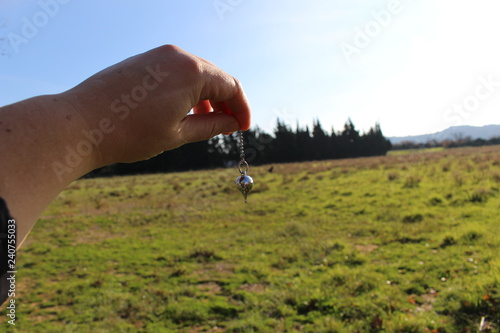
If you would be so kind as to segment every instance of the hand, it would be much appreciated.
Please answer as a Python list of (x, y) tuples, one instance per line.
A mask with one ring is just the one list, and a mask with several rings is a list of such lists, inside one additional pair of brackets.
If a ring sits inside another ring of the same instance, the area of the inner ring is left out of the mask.
[[(94, 75), (74, 88), (60, 94), (39, 96), (0, 108), (0, 195), (6, 201), (18, 227), (19, 246), (35, 223), (39, 215), (60, 192), (72, 181), (99, 167), (113, 163), (143, 160), (190, 142), (208, 139), (218, 134), (248, 129), (250, 125), (250, 108), (240, 83), (234, 78), (209, 62), (188, 53), (174, 46), (163, 46), (125, 60)], [(192, 108), (195, 113), (187, 115)]]
[[(157, 48), (125, 60), (96, 74), (65, 93), (71, 95), (71, 99), (77, 101), (75, 108), (86, 121), (89, 131), (100, 127), (104, 118), (108, 130), (99, 146), (100, 166), (118, 162), (131, 162), (149, 158), (167, 150), (173, 149), (187, 143), (208, 139), (221, 133), (229, 133), (239, 130), (247, 130), (250, 125), (250, 108), (240, 82), (209, 62), (174, 46), (169, 45)], [(193, 114), (188, 114), (192, 108)]]

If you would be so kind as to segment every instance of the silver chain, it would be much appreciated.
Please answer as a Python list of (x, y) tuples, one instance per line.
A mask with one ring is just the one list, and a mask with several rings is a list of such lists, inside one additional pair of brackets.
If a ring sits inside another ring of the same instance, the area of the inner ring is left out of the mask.
[(243, 162), (245, 161), (244, 144), (243, 132), (241, 131), (239, 131), (239, 141), (240, 157), (240, 161)]
[[(238, 165), (239, 172), (243, 175), (247, 173), (249, 169), (249, 166), (245, 158), (244, 144), (243, 131), (239, 131), (239, 143), (240, 157), (240, 161)], [(245, 170), (242, 170), (242, 166), (245, 166)]]

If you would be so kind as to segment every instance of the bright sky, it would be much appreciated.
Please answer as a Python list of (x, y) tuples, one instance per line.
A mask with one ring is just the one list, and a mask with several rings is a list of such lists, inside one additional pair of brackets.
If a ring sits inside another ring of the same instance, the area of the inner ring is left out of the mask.
[(294, 0), (151, 0), (145, 1), (117, 0), (24, 0), (0, 0), (0, 106), (33, 96), (60, 92), (70, 88), (96, 72), (128, 57), (163, 44), (175, 44), (190, 52), (209, 60), (241, 80), (252, 105), (254, 124), (271, 133), (278, 117), (291, 125), (310, 125), (316, 117), (326, 130), (341, 130), (349, 116), (360, 131), (366, 131), (378, 121), (387, 137), (430, 133), (456, 125), (475, 125), (500, 124), (500, 21), (498, 17), (500, 5), (496, 0), (475, 1), (453, 0), (318, 0), (314, 1)]

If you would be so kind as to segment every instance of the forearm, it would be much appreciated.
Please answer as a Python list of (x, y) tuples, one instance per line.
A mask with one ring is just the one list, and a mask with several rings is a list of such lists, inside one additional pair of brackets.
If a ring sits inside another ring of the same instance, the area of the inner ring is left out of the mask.
[[(16, 220), (19, 246), (35, 223), (39, 215), (60, 192), (72, 181), (99, 166), (98, 147), (88, 145), (83, 132), (86, 128), (86, 122), (73, 107), (74, 103), (67, 94), (40, 96), (0, 108), (0, 196), (4, 198), (12, 215)], [(92, 152), (87, 154), (89, 147)]]

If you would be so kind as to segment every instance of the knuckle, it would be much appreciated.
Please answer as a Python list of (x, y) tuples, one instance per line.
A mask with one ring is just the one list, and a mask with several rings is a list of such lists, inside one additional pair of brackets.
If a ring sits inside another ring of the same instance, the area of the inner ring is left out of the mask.
[(203, 61), (199, 58), (185, 51), (179, 47), (171, 44), (169, 44), (158, 47), (158, 50), (164, 59), (176, 64), (178, 67), (183, 69), (187, 74), (196, 75), (200, 75), (204, 70), (204, 65)]
[(239, 89), (243, 88), (242, 87), (240, 80), (234, 77), (231, 78), (235, 81), (234, 82), (235, 86)]
[(191, 57), (187, 57), (184, 61), (184, 65), (187, 71), (192, 75), (196, 77), (198, 77), (202, 75), (205, 69), (204, 68), (204, 63), (199, 60), (195, 58)]
[(184, 51), (179, 47), (175, 45), (170, 44), (166, 44), (166, 45), (159, 46), (158, 49), (160, 52), (168, 54), (171, 53), (179, 53)]

